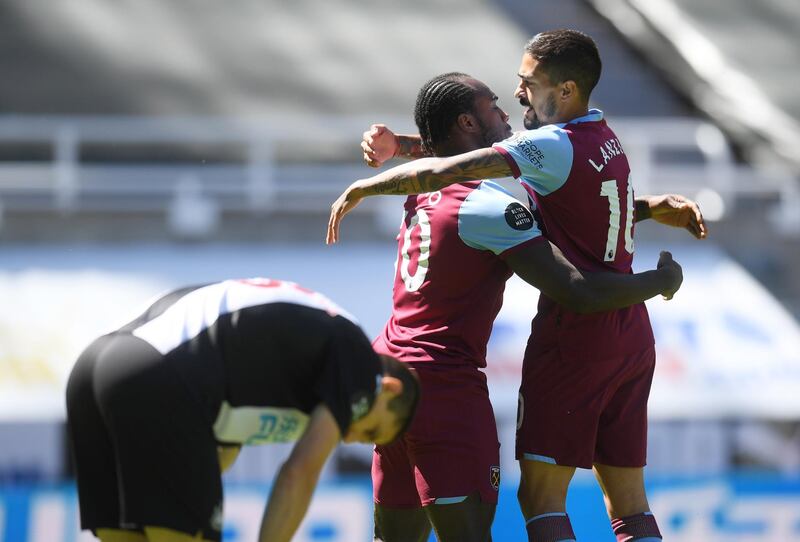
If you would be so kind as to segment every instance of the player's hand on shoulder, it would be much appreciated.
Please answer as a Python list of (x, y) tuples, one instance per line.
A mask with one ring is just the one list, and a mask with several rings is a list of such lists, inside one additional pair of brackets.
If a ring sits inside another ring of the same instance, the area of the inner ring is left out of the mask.
[(396, 135), (389, 128), (382, 124), (373, 124), (369, 129), (363, 133), (361, 146), (363, 153), (363, 158), (367, 165), (377, 168), (396, 155), (399, 149), (399, 143)]
[(670, 300), (675, 294), (681, 286), (683, 279), (682, 268), (672, 257), (671, 253), (667, 251), (662, 251), (656, 268), (666, 274), (667, 280), (667, 287), (661, 292), (664, 300)]

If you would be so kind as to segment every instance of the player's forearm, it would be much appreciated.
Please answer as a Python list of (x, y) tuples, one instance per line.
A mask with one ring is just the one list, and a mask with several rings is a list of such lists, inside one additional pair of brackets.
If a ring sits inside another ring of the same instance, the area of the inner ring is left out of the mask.
[(274, 483), (261, 526), (259, 538), (260, 542), (290, 542), (293, 536), (306, 513), (317, 482), (319, 471), (309, 473), (285, 463), (281, 469)]
[(623, 308), (640, 303), (660, 294), (669, 288), (671, 279), (667, 270), (658, 269), (635, 274), (605, 273), (583, 273), (587, 288), (591, 293), (588, 301), (578, 312), (586, 313), (607, 311)]
[(398, 149), (395, 155), (397, 157), (412, 159), (424, 158), (430, 156), (424, 149), (422, 145), (421, 138), (418, 134), (397, 134), (396, 136), (398, 145)]
[(460, 155), (443, 158), (425, 158), (397, 166), (370, 178), (355, 182), (349, 190), (352, 197), (361, 198), (377, 195), (407, 195), (432, 192), (453, 184), (481, 179), (510, 176), (511, 168), (500, 153), (490, 148), (484, 148)]

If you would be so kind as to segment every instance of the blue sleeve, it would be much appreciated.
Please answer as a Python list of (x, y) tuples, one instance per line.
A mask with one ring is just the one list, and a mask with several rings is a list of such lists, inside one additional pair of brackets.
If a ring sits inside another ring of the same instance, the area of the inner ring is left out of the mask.
[(459, 210), (458, 221), (459, 235), (463, 242), (474, 249), (491, 251), (498, 255), (510, 249), (532, 240), (542, 238), (541, 232), (531, 212), (504, 188), (493, 181), (484, 181), (466, 197)]
[(573, 148), (567, 132), (558, 126), (550, 125), (538, 129), (519, 132), (493, 146), (497, 150), (504, 156), (509, 163), (515, 176), (528, 185), (537, 193), (545, 196), (557, 190), (566, 183), (568, 177), (572, 167), (573, 157)]

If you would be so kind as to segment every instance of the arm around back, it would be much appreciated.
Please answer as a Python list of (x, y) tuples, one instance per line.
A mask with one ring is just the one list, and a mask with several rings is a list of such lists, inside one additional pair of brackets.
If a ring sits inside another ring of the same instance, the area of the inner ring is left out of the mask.
[(549, 242), (527, 243), (508, 255), (506, 261), (515, 273), (546, 295), (573, 312), (582, 313), (600, 312), (622, 308), (642, 302), (659, 294), (671, 298), (682, 282), (681, 267), (673, 261), (669, 253), (662, 253), (658, 269), (632, 275), (608, 272), (589, 273), (578, 270), (555, 245)]
[(327, 406), (319, 404), (312, 413), (305, 432), (295, 445), (289, 457), (282, 466), (275, 480), (262, 523), (259, 538), (261, 542), (289, 542), (297, 529), (307, 510), (321, 471), (327, 459), (341, 439), (340, 429)]

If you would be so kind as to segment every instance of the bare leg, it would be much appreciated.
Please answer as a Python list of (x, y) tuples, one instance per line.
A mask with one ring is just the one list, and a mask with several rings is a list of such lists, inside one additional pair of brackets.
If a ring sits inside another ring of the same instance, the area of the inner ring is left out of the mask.
[(521, 460), (520, 465), (522, 474), (518, 494), (521, 509), (525, 518), (527, 535), (530, 542), (563, 542), (576, 540), (566, 510), (566, 501), (567, 489), (575, 471), (575, 467), (569, 467), (533, 460)]
[(603, 491), (607, 510), (614, 532), (619, 540), (631, 540), (631, 542), (656, 542), (662, 540), (656, 519), (650, 511), (645, 492), (642, 468), (625, 468), (594, 464), (594, 471)]
[(642, 468), (626, 468), (595, 464), (593, 469), (604, 494), (604, 498), (609, 518), (619, 518), (649, 511), (649, 506), (645, 492)]
[(97, 529), (96, 533), (101, 542), (147, 542), (147, 539), (144, 534), (136, 531), (117, 529)]
[(520, 460), (521, 478), (518, 494), (521, 509), (526, 520), (541, 514), (553, 512), (565, 512), (567, 489), (575, 471), (575, 467), (562, 466), (533, 460)]
[(430, 519), (439, 542), (491, 542), (491, 527), (495, 514), (496, 504), (482, 502), (478, 493), (466, 497), (468, 498), (460, 503), (448, 504), (435, 504), (425, 507), (425, 511)]
[(431, 525), (426, 514), (421, 507), (417, 508), (387, 508), (375, 503), (375, 532), (374, 541), (379, 542), (427, 542), (431, 530)]
[(145, 528), (145, 532), (148, 542), (204, 542), (201, 532), (193, 536), (189, 534), (165, 528), (159, 527), (147, 526)]

